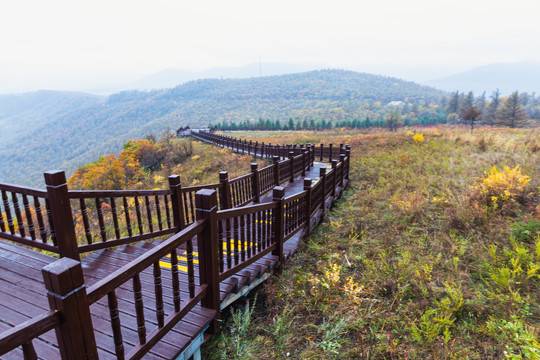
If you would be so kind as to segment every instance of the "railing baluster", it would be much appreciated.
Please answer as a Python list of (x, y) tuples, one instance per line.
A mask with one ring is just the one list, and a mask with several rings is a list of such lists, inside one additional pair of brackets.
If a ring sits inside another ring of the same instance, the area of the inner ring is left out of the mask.
[(164, 204), (166, 216), (167, 226), (169, 228), (173, 227), (172, 226), (171, 218), (170, 213), (168, 197), (166, 194), (164, 197)]
[(108, 304), (110, 315), (114, 341), (115, 347), (115, 353), (118, 359), (125, 359), (124, 352), (123, 340), (122, 336), (120, 319), (119, 314), (117, 298), (114, 290), (107, 294), (108, 300)]
[(79, 201), (81, 213), (83, 220), (83, 224), (88, 245), (92, 243), (92, 236), (89, 223), (88, 217), (88, 213), (86, 205), (85, 200), (84, 198), (80, 198)]
[(173, 296), (173, 300), (175, 312), (180, 312), (180, 303), (181, 299), (180, 295), (179, 278), (178, 265), (178, 261), (177, 250), (173, 249), (170, 254), (171, 258), (171, 270), (172, 280)]
[(6, 230), (6, 226), (4, 220), (2, 209), (2, 206), (0, 206), (0, 230), (1, 232), (5, 232)]
[(98, 219), (102, 241), (105, 242), (107, 239), (106, 232), (103, 215), (103, 212), (100, 199), (99, 197), (95, 199), (95, 202), (97, 211)]
[(233, 246), (234, 254), (234, 264), (237, 265), (239, 264), (239, 260), (240, 242), (239, 230), (238, 217), (234, 217), (233, 219), (234, 239), (234, 248)]
[(42, 242), (45, 243), (47, 242), (47, 234), (43, 218), (41, 206), (39, 198), (36, 196), (33, 197), (34, 206), (38, 223), (40, 235)]
[(232, 268), (232, 254), (231, 243), (234, 242), (234, 238), (233, 231), (231, 225), (232, 219), (226, 219), (227, 229), (227, 241), (226, 245), (227, 255), (227, 268), (230, 269)]
[(153, 264), (154, 286), (156, 306), (156, 316), (159, 328), (162, 328), (164, 325), (164, 314), (163, 295), (162, 278), (161, 273), (161, 269), (158, 261)]
[(189, 193), (190, 207), (191, 222), (194, 222), (195, 220), (195, 209), (194, 198), (195, 194), (191, 192)]
[(241, 248), (241, 260), (242, 262), (246, 260), (246, 237), (245, 230), (246, 232), (245, 225), (245, 220), (244, 215), (240, 215), (240, 220)]
[(32, 240), (36, 240), (36, 238), (34, 224), (27, 195), (23, 194), (22, 196), (23, 200), (23, 205), (25, 213), (26, 221), (30, 235), (30, 236)]
[(113, 219), (113, 223), (116, 239), (120, 239), (120, 232), (118, 219), (117, 210), (115, 199), (116, 198), (112, 197), (110, 198), (111, 206), (112, 217)]
[(189, 204), (188, 197), (190, 193), (183, 193), (182, 195), (183, 199), (182, 203), (183, 203), (185, 218), (185, 223), (186, 225), (191, 223), (192, 222), (192, 218), (190, 216), (191, 212), (189, 210)]
[(22, 345), (23, 356), (24, 360), (33, 360), (38, 359), (37, 354), (33, 345), (32, 341), (30, 341)]
[(218, 242), (220, 247), (219, 250), (219, 270), (221, 274), (224, 270), (224, 254), (225, 250), (224, 245), (226, 244), (223, 242), (224, 238), (226, 242), (227, 236), (223, 229), (223, 220), (219, 220), (221, 221), (218, 221)]
[(152, 214), (149, 197), (147, 196), (145, 196), (145, 204), (147, 216), (147, 220), (149, 229), (149, 232), (152, 233), (153, 231), (153, 223)]
[(133, 290), (134, 294), (135, 308), (137, 323), (137, 331), (139, 339), (139, 343), (142, 345), (146, 343), (146, 331), (144, 311), (144, 307), (142, 293), (142, 289), (139, 272), (133, 278)]
[(138, 196), (136, 196), (134, 197), (135, 201), (135, 209), (137, 218), (139, 234), (143, 234), (143, 226), (141, 212)]
[(126, 221), (126, 225), (129, 237), (132, 237), (133, 235), (131, 224), (128, 202), (126, 197), (123, 197), (123, 204), (125, 217)]
[(161, 213), (159, 197), (158, 195), (155, 195), (155, 202), (156, 210), (158, 225), (159, 230), (163, 230), (163, 227)]
[(195, 295), (195, 282), (193, 254), (193, 246), (191, 238), (187, 241), (186, 248), (188, 275), (188, 285), (189, 295), (192, 299)]
[(19, 231), (20, 235), (25, 238), (25, 229), (21, 213), (20, 208), (18, 197), (16, 193), (15, 192), (11, 192), (12, 201), (16, 218)]
[(253, 239), (252, 238), (252, 220), (253, 214), (248, 214), (246, 215), (247, 219), (246, 223), (247, 251), (247, 257), (250, 258), (252, 254)]
[(11, 209), (6, 191), (2, 189), (2, 196), (4, 207), (4, 211), (6, 215), (7, 223), (9, 230), (13, 236), (14, 233), (15, 235), (15, 230), (14, 226), (13, 219), (11, 212)]

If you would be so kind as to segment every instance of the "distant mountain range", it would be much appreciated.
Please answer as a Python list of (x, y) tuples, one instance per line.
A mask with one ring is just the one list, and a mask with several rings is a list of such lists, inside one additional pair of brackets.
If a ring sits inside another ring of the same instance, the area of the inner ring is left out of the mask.
[(16, 98), (4, 97), (4, 105), (14, 101), (11, 109), (0, 111), (0, 123), (15, 126), (4, 141), (0, 141), (0, 181), (34, 185), (43, 185), (42, 172), (56, 168), (64, 169), (69, 172), (81, 165), (109, 153), (117, 153), (125, 141), (143, 137), (152, 132), (159, 135), (168, 128), (173, 129), (187, 125), (196, 126), (225, 121), (243, 121), (247, 119), (269, 118), (275, 120), (322, 118), (333, 121), (349, 118), (384, 117), (384, 105), (392, 101), (425, 102), (437, 102), (444, 93), (433, 88), (393, 78), (341, 70), (322, 70), (286, 75), (223, 80), (213, 79), (191, 81), (175, 88), (149, 91), (125, 91), (106, 97), (72, 93), (40, 92), (20, 95)]
[(35, 92), (16, 94), (0, 95), (0, 147), (7, 142), (33, 132), (35, 128), (45, 126), (50, 123), (76, 109), (81, 109), (91, 106), (95, 106), (103, 102), (107, 98), (89, 94), (74, 92), (40, 90)]
[(253, 63), (238, 67), (218, 67), (198, 72), (179, 69), (166, 69), (143, 77), (137, 81), (129, 85), (129, 88), (146, 90), (155, 89), (172, 88), (192, 80), (207, 79), (232, 79), (251, 78), (263, 76), (269, 76), (282, 75), (309, 71), (319, 69), (320, 66), (299, 65), (280, 63)]
[(487, 65), (439, 79), (426, 82), (426, 84), (447, 91), (458, 91), (465, 92), (472, 91), (478, 95), (485, 91), (488, 96), (497, 88), (506, 96), (514, 91), (533, 93), (533, 92), (540, 93), (540, 63), (530, 62), (519, 62), (517, 63), (503, 63)]

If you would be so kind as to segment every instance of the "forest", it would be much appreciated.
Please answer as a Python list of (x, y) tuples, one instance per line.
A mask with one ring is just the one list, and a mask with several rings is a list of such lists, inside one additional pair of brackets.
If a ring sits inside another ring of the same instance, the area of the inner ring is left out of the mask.
[[(540, 99), (533, 94), (517, 93), (507, 97), (497, 93), (490, 96), (459, 93), (446, 93), (436, 89), (389, 77), (341, 70), (321, 70), (303, 73), (246, 79), (210, 79), (193, 81), (174, 88), (149, 91), (126, 91), (103, 98), (81, 94), (59, 94), (52, 92), (33, 94), (34, 100), (21, 99), (18, 109), (26, 109), (23, 117), (30, 119), (25, 122), (11, 113), (3, 114), (19, 125), (0, 143), (0, 181), (36, 186), (43, 185), (42, 174), (48, 170), (59, 168), (71, 173), (80, 166), (105, 154), (118, 154), (125, 142), (131, 139), (140, 139), (151, 133), (158, 135), (189, 124), (192, 128), (216, 124), (221, 130), (286, 130), (344, 128), (386, 128), (393, 130), (403, 126), (428, 126), (436, 124), (466, 124), (473, 127), (479, 124), (490, 124), (504, 125), (506, 119), (513, 118), (511, 127), (532, 126), (540, 114)], [(13, 97), (1, 97), (6, 101), (16, 102)], [(511, 99), (514, 105), (506, 103)]]

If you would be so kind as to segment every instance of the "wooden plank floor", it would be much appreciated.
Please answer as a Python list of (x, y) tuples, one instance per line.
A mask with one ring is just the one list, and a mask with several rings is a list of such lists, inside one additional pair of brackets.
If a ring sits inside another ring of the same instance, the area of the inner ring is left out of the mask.
[[(5, 242), (0, 242), (0, 331), (8, 329), (50, 309), (42, 281), (41, 269), (57, 259)], [(174, 359), (195, 337), (201, 333), (215, 316), (215, 312), (196, 306), (144, 359)], [(82, 264), (86, 285), (90, 286), (109, 274), (138, 257), (160, 242), (124, 246), (119, 249), (98, 251), (83, 259)], [(275, 256), (269, 254), (222, 282), (220, 286), (220, 298), (222, 302), (230, 295), (238, 292), (266, 273), (272, 272), (278, 262)], [(108, 308), (105, 298), (91, 306), (92, 320), (100, 359), (116, 358)], [(127, 351), (138, 343), (137, 325), (132, 286), (130, 281), (116, 290), (118, 300), (124, 345)], [(141, 275), (145, 319), (148, 333), (158, 324), (155, 315), (155, 301), (153, 291), (154, 286), (152, 268), (148, 268)], [(45, 359), (59, 359), (54, 330), (33, 341), (38, 357)], [(172, 276), (165, 263), (162, 267), (163, 294), (165, 317), (174, 310), (172, 295)], [(294, 253), (304, 234), (303, 229), (284, 243), (285, 256), (289, 257)], [(287, 196), (303, 191), (303, 177), (299, 176), (294, 182), (285, 184)], [(329, 164), (316, 162), (307, 174), (306, 178), (318, 179), (320, 167), (329, 167)], [(187, 298), (187, 273), (180, 271), (181, 297)], [(7, 354), (3, 355), (2, 359), (22, 359), (22, 351), (17, 349)], [(180, 270), (187, 264), (180, 251), (179, 258)], [(272, 198), (271, 192), (261, 198), (261, 202), (270, 202)], [(199, 281), (197, 261), (195, 263), (195, 282)], [(319, 211), (311, 222), (317, 223), (320, 216)], [(195, 240), (193, 251), (197, 252)]]

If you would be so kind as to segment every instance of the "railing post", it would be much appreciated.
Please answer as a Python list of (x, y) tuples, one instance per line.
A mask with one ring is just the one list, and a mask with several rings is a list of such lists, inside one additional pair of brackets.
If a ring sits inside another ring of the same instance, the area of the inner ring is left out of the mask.
[(330, 143), (329, 146), (329, 160), (330, 164), (332, 162), (333, 154), (333, 143)]
[(342, 189), (344, 188), (345, 170), (345, 159), (346, 155), (345, 154), (341, 154), (340, 156), (341, 168), (341, 183), (340, 185)]
[(259, 203), (260, 201), (260, 185), (258, 168), (258, 164), (256, 163), (252, 163), (251, 166), (251, 171), (253, 175), (252, 178), (252, 182), (253, 198), (255, 203)]
[(72, 259), (79, 260), (78, 246), (75, 231), (70, 202), (68, 195), (68, 188), (66, 182), (66, 177), (64, 171), (51, 171), (43, 173), (44, 175), (50, 208), (59, 253), (61, 257), (67, 257)]
[(280, 176), (279, 161), (279, 156), (275, 155), (277, 156), (273, 156), (274, 174), (274, 180), (275, 186), (279, 186), (280, 184)]
[(350, 170), (350, 159), (351, 151), (349, 147), (347, 150), (346, 148), (347, 164), (347, 171), (345, 177), (348, 181), (349, 180)]
[(97, 349), (87, 296), (82, 269), (80, 262), (69, 258), (62, 258), (46, 266), (41, 270), (45, 286), (48, 291), (47, 296), (51, 310), (62, 312), (62, 322), (55, 330), (61, 357), (63, 359), (98, 359)]
[(341, 155), (344, 154), (344, 144), (342, 143), (340, 143), (340, 150), (339, 154)]
[(285, 188), (278, 186), (273, 189), (273, 202), (277, 202), (277, 207), (273, 209), (274, 213), (273, 220), (273, 232), (275, 237), (274, 242), (275, 240), (276, 247), (271, 254), (278, 256), (279, 260), (279, 268), (281, 269), (284, 264), (284, 253), (283, 249), (284, 237), (284, 209), (283, 200), (285, 196)]
[(306, 162), (307, 153), (307, 149), (304, 147), (301, 148), (302, 160), (302, 176), (305, 176), (306, 174), (306, 166), (307, 160)]
[(290, 182), (293, 183), (294, 183), (294, 153), (293, 151), (289, 151), (288, 156), (289, 154), (290, 166), (290, 172), (291, 170), (290, 178)]
[(221, 208), (222, 209), (231, 209), (232, 207), (232, 202), (228, 172), (226, 171), (221, 171), (219, 174), (219, 181), (221, 185), (222, 185), (220, 194), (221, 196), (220, 200)]
[(209, 332), (215, 334), (220, 327), (221, 319), (220, 311), (219, 266), (219, 250), (217, 222), (216, 216), (217, 214), (217, 194), (215, 190), (209, 189), (202, 189), (195, 194), (196, 212), (196, 219), (205, 221), (203, 231), (198, 237), (199, 267), (200, 284), (207, 284), (207, 292), (201, 301), (201, 306), (216, 310), (217, 314), (210, 324)]
[(331, 163), (332, 165), (333, 178), (332, 183), (332, 192), (333, 202), (335, 199), (336, 194), (337, 172), (337, 168), (336, 170), (337, 164), (337, 160), (333, 159)]
[(322, 185), (322, 205), (321, 203), (322, 209), (322, 215), (323, 217), (326, 210), (326, 193), (327, 189), (326, 178), (326, 168), (320, 168), (320, 172), (319, 177), (322, 182), (321, 187)]
[(303, 185), (304, 187), (304, 191), (307, 191), (306, 198), (306, 234), (309, 234), (311, 231), (311, 211), (312, 197), (311, 199), (312, 193), (312, 179), (310, 178), (305, 178), (304, 181)]
[(185, 224), (184, 209), (182, 199), (181, 189), (180, 176), (178, 175), (172, 175), (168, 177), (169, 181), (169, 185), (171, 192), (171, 204), (172, 208), (174, 225), (179, 231), (185, 228)]
[(259, 146), (258, 141), (255, 142), (254, 154), (255, 158), (257, 156), (258, 144)]

